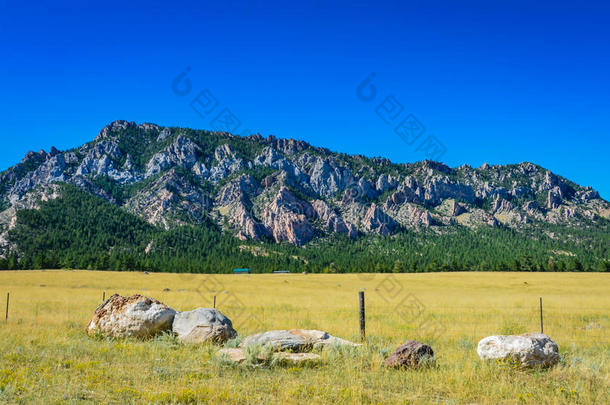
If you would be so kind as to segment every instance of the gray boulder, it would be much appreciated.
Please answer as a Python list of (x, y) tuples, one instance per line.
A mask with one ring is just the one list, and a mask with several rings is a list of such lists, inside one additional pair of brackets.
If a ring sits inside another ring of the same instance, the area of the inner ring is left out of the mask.
[(276, 351), (306, 352), (315, 349), (334, 345), (341, 346), (359, 346), (359, 345), (331, 335), (326, 332), (317, 330), (313, 330), (291, 329), (293, 330), (277, 330), (264, 332), (249, 336), (241, 342), (240, 347), (244, 348), (250, 346), (270, 346)]
[(477, 352), (482, 360), (498, 359), (512, 361), (518, 363), (522, 367), (526, 368), (531, 367), (549, 367), (557, 363), (560, 359), (557, 344), (545, 334), (537, 333), (529, 333), (520, 335), (496, 335), (487, 337), (481, 340), (478, 345)]
[(210, 308), (198, 308), (193, 310), (184, 312), (178, 312), (175, 317), (172, 328), (173, 332), (177, 334), (179, 340), (186, 343), (201, 343), (210, 341), (221, 343), (237, 336), (237, 332), (233, 329), (232, 322), (218, 310)]

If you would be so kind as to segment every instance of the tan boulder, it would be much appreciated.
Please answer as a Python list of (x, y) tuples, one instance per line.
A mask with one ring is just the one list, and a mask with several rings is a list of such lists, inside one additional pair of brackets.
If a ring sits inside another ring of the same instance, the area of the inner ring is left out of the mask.
[(102, 336), (118, 338), (127, 337), (148, 338), (166, 331), (171, 331), (173, 321), (176, 311), (164, 304), (154, 299), (136, 294), (128, 298), (115, 294), (97, 307), (92, 318), (88, 324), (86, 331), (89, 335), (101, 334)]

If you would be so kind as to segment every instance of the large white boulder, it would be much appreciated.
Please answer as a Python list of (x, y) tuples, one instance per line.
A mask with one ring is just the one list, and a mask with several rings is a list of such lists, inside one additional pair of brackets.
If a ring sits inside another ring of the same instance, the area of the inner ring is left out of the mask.
[(496, 335), (487, 337), (481, 340), (478, 345), (477, 352), (482, 360), (499, 359), (513, 361), (517, 363), (522, 367), (548, 367), (557, 363), (560, 359), (557, 344), (545, 334), (537, 333), (529, 333), (520, 335)]
[(324, 331), (314, 330), (293, 329), (291, 330), (277, 330), (264, 332), (253, 335), (247, 337), (241, 342), (240, 347), (257, 346), (270, 346), (276, 351), (304, 352), (316, 348), (322, 348), (329, 345), (346, 346), (357, 346), (359, 345), (331, 335)]
[(118, 338), (127, 337), (148, 338), (162, 332), (171, 330), (173, 321), (176, 311), (157, 300), (137, 294), (130, 297), (125, 297), (115, 294), (97, 307), (93, 316), (86, 329), (89, 335), (101, 334), (102, 336)]
[(217, 310), (212, 308), (198, 308), (193, 310), (184, 312), (178, 312), (174, 319), (172, 329), (177, 335), (179, 340), (186, 343), (201, 343), (209, 341), (220, 343), (237, 336), (237, 332), (233, 329), (231, 320)]

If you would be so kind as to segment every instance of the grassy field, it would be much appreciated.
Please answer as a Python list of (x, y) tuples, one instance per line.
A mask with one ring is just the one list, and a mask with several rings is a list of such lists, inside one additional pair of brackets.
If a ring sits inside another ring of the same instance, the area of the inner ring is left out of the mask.
[[(193, 275), (71, 271), (0, 272), (0, 307), (4, 316), (6, 292), (10, 292), (9, 322), (0, 321), (0, 403), (417, 403), (610, 403), (610, 276), (606, 274), (564, 273), (462, 273), (331, 275)], [(217, 357), (213, 346), (182, 346), (171, 336), (162, 336), (150, 341), (121, 340), (95, 340), (85, 335), (84, 328), (103, 295), (138, 293), (153, 297), (178, 310), (211, 306), (215, 294), (218, 308), (231, 319), (241, 336), (264, 330), (301, 328), (325, 330), (336, 336), (358, 341), (357, 292), (365, 288), (367, 316), (367, 343), (357, 350), (324, 352), (322, 365), (299, 367), (231, 366)], [(511, 334), (539, 330), (539, 296), (544, 298), (544, 331), (558, 343), (563, 360), (551, 370), (523, 371), (497, 364), (481, 362), (476, 353), (477, 341), (490, 334)], [(405, 371), (384, 369), (383, 360), (397, 345), (409, 339), (417, 339), (433, 346), (437, 364), (425, 369)]]

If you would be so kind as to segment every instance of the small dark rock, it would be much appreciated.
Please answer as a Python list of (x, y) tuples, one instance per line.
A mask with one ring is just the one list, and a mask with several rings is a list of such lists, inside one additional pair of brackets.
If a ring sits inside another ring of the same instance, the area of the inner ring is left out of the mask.
[(427, 358), (433, 358), (434, 353), (431, 347), (429, 346), (413, 340), (410, 340), (399, 346), (385, 362), (386, 366), (393, 367), (416, 367), (420, 366), (423, 360)]

